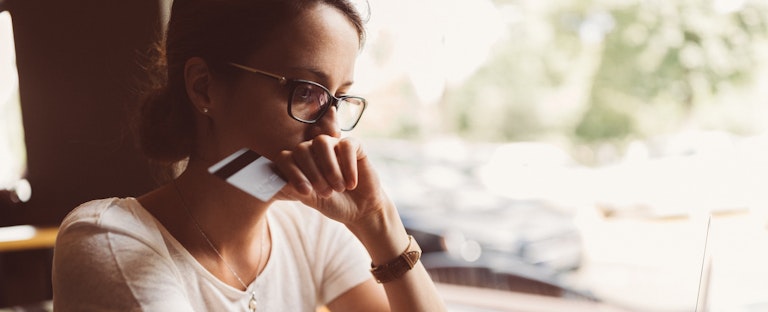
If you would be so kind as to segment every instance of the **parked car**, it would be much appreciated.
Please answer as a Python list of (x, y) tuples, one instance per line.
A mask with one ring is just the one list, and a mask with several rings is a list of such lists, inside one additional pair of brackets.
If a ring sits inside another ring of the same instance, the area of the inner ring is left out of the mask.
[[(501, 194), (482, 181), (481, 173), (499, 146), (494, 144), (471, 144), (458, 141), (426, 143), (422, 144), (403, 141), (368, 142), (368, 151), (378, 169), (385, 188), (397, 204), (406, 227), (418, 240), (424, 252), (423, 262), (436, 281), (559, 296), (573, 296), (592, 298), (586, 293), (568, 288), (558, 281), (561, 275), (579, 267), (581, 260), (581, 238), (573, 222), (570, 210), (555, 206), (552, 202), (542, 198), (518, 198)], [(542, 178), (532, 171), (527, 175), (514, 177), (519, 180)]]

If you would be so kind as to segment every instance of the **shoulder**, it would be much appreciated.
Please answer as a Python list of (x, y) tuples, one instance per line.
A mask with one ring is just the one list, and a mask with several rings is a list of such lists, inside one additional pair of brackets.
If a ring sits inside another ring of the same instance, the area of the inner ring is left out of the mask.
[(157, 306), (187, 306), (188, 302), (183, 295), (180, 277), (169, 254), (158, 226), (151, 215), (133, 198), (122, 199), (111, 198), (87, 202), (74, 209), (62, 222), (54, 250), (52, 282), (55, 310), (111, 310), (115, 311), (152, 310)]
[(327, 257), (350, 252), (368, 257), (360, 242), (350, 231), (346, 226), (339, 222), (331, 219), (314, 209), (297, 202), (278, 202), (269, 209), (270, 225), (276, 227), (285, 237), (294, 249), (300, 248), (311, 263), (321, 266), (331, 260)]
[(359, 240), (342, 224), (326, 217), (316, 210), (298, 203), (290, 202), (279, 202), (269, 209), (270, 222), (276, 222), (285, 236), (291, 249), (295, 251), (296, 258), (304, 258), (318, 293), (320, 301), (326, 303), (355, 286), (371, 278), (369, 271), (370, 258)]
[(74, 209), (65, 217), (60, 226), (57, 241), (57, 246), (65, 242), (73, 240), (80, 240), (94, 236), (113, 234), (128, 237), (140, 243), (154, 248), (158, 248), (157, 244), (163, 244), (164, 241), (160, 230), (152, 215), (142, 207), (140, 203), (134, 198), (108, 198), (87, 202)]
[(138, 227), (145, 227), (149, 226), (154, 227), (153, 217), (141, 205), (135, 198), (108, 198), (90, 201), (80, 205), (74, 209), (65, 217), (60, 226), (60, 232), (65, 232), (71, 228), (82, 226), (94, 226), (117, 230), (127, 228), (134, 230)]
[(105, 199), (99, 199), (90, 201), (82, 204), (71, 211), (64, 219), (61, 225), (61, 229), (65, 229), (74, 224), (86, 222), (94, 224), (98, 223), (102, 215), (117, 203), (121, 199), (115, 198), (107, 198)]

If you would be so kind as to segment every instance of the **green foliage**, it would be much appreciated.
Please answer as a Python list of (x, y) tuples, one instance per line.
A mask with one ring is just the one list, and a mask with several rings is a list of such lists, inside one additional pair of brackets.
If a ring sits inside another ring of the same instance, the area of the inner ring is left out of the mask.
[[(750, 2), (732, 12), (717, 11), (711, 1), (632, 1), (628, 0), (525, 2), (499, 0), (495, 3), (502, 10), (513, 8), (523, 17), (522, 21), (508, 23), (507, 36), (497, 47), (488, 62), (467, 81), (447, 90), (440, 105), (449, 129), (469, 137), (482, 137), (494, 140), (517, 140), (549, 135), (554, 132), (570, 134), (580, 141), (595, 142), (647, 136), (673, 130), (692, 117), (699, 108), (710, 104), (723, 90), (724, 86), (747, 84), (761, 66), (758, 49), (765, 41), (768, 28), (766, 8)], [(584, 89), (583, 96), (562, 100), (574, 102), (559, 106), (550, 104), (547, 96), (569, 87)], [(555, 120), (549, 117), (557, 107), (570, 107), (572, 113)]]
[(581, 138), (587, 138), (591, 141), (602, 141), (616, 139), (614, 138), (628, 136), (634, 130), (633, 125), (633, 120), (629, 114), (615, 110), (609, 107), (602, 107), (593, 105), (588, 110), (575, 130), (575, 134)]
[[(452, 132), (471, 138), (483, 138), (487, 140), (522, 140), (530, 138), (530, 131), (535, 131), (537, 126), (536, 117), (533, 111), (529, 109), (531, 100), (536, 96), (534, 90), (541, 82), (536, 81), (551, 79), (547, 75), (546, 63), (527, 59), (528, 55), (519, 52), (512, 45), (500, 48), (492, 59), (471, 79), (458, 87), (449, 89), (446, 93), (442, 102), (440, 111), (444, 114), (443, 119), (447, 121)], [(541, 73), (541, 77), (520, 76), (520, 72), (534, 72)], [(536, 67), (527, 69), (523, 67)]]
[[(757, 65), (752, 39), (762, 38), (765, 34), (764, 20), (753, 18), (757, 8), (745, 8), (738, 12), (726, 14), (715, 12), (712, 7), (698, 2), (673, 1), (656, 3), (644, 2), (610, 9), (610, 14), (614, 17), (616, 26), (605, 38), (601, 64), (595, 75), (589, 108), (578, 129), (599, 127), (587, 123), (609, 121), (589, 115), (612, 107), (615, 112), (623, 112), (628, 118), (634, 112), (654, 109), (658, 105), (679, 105), (679, 115), (671, 119), (673, 124), (685, 119), (699, 105), (718, 93), (718, 87), (725, 83), (740, 83), (750, 77)], [(613, 124), (605, 124), (605, 131), (575, 131), (578, 137), (588, 140), (625, 136), (635, 131)], [(612, 122), (627, 122), (624, 117)], [(642, 125), (653, 121), (637, 120)], [(623, 97), (631, 100), (617, 103)], [(661, 125), (663, 130), (672, 125)], [(596, 133), (602, 133), (602, 136), (592, 137)]]

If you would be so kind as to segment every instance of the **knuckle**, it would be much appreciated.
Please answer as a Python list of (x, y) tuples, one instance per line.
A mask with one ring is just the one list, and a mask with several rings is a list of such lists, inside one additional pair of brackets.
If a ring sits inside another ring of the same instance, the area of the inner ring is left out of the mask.
[(293, 156), (291, 155), (294, 154), (290, 151), (288, 150), (284, 150), (280, 152), (278, 156), (278, 162), (282, 163), (286, 161), (291, 160)]
[(352, 140), (345, 139), (341, 141), (340, 140), (339, 145), (340, 149), (345, 150), (350, 150), (354, 149), (355, 145), (356, 145), (354, 141)]
[(296, 146), (295, 150), (295, 153), (303, 154), (307, 154), (308, 153), (312, 150), (313, 146), (311, 142), (303, 142)]
[(316, 136), (313, 141), (316, 143), (327, 146), (330, 145), (334, 145), (339, 140), (331, 136), (323, 134)]

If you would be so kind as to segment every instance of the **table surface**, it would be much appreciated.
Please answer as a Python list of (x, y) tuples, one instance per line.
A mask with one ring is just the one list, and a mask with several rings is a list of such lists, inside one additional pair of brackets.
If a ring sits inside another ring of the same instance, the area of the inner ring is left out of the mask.
[(38, 227), (26, 225), (16, 226), (0, 227), (0, 252), (7, 252), (28, 250), (53, 248), (55, 243), (58, 232), (58, 227)]
[[(647, 311), (691, 311), (696, 303), (706, 229), (705, 219), (694, 219), (665, 221), (650, 220), (614, 219), (581, 215), (577, 220), (583, 232), (585, 252), (584, 266), (570, 278), (571, 284), (588, 289), (608, 304), (598, 306), (609, 311), (614, 307), (632, 307)], [(742, 307), (768, 303), (768, 247), (768, 214), (747, 214), (713, 217), (709, 241), (713, 256), (712, 275), (713, 280), (710, 286), (710, 307)], [(523, 294), (505, 294), (474, 290), (471, 296), (459, 296), (460, 292), (466, 294), (472, 289), (441, 285), (440, 292), (459, 306), (472, 306), (478, 303), (473, 299), (484, 298), (485, 304), (501, 299), (498, 306), (486, 307), (493, 311), (552, 311), (564, 305), (575, 308), (583, 303), (554, 298), (529, 297)], [(0, 252), (7, 252), (53, 248), (59, 228), (24, 226), (0, 227)], [(530, 307), (509, 306), (510, 301), (525, 304), (535, 302), (538, 307), (557, 307), (530, 310)], [(597, 306), (587, 304), (586, 311)]]
[[(576, 221), (584, 238), (584, 265), (570, 277), (570, 284), (586, 289), (608, 303), (641, 311), (693, 311), (699, 298), (699, 283), (701, 278), (705, 241), (707, 234), (707, 218), (703, 216), (672, 219), (606, 218), (592, 214), (581, 214)], [(739, 213), (713, 215), (707, 244), (710, 264), (709, 282), (703, 285), (708, 289), (707, 306), (714, 311), (764, 311), (768, 306), (768, 234), (768, 211), (748, 211)], [(764, 309), (755, 309), (758, 305)]]

